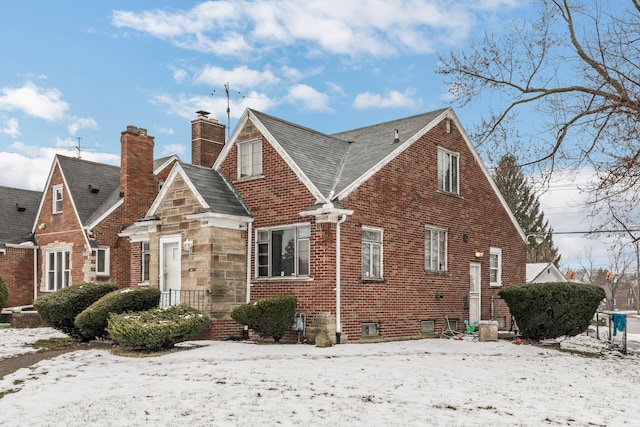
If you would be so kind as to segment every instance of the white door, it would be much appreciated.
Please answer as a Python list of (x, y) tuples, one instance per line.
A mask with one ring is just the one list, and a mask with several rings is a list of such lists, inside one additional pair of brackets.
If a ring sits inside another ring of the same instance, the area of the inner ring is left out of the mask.
[(469, 300), (469, 321), (471, 325), (476, 321), (480, 322), (481, 304), (481, 264), (473, 262), (470, 265), (470, 277)]
[(160, 243), (160, 288), (162, 292), (162, 297), (161, 301), (163, 306), (176, 305), (180, 304), (181, 274), (181, 264), (180, 237), (170, 237), (161, 238)]

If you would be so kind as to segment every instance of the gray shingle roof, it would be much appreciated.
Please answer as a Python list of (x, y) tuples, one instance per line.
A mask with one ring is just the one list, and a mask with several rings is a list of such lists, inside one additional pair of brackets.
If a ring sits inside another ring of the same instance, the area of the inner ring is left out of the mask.
[[(18, 244), (28, 241), (32, 241), (31, 234), (38, 210), (40, 201), (42, 196), (42, 192), (0, 186), (0, 244)], [(18, 206), (25, 210), (18, 210)]]
[(198, 192), (210, 207), (204, 211), (228, 215), (251, 217), (250, 213), (238, 195), (227, 182), (220, 173), (210, 168), (183, 163), (181, 163), (183, 170)]
[[(359, 178), (428, 125), (447, 109), (441, 109), (435, 111), (329, 135), (300, 126), (255, 110), (250, 110), (266, 128), (292, 159), (323, 195), (327, 196), (332, 192), (339, 193)], [(397, 128), (399, 132), (399, 142), (394, 143), (394, 132)]]
[[(60, 155), (56, 155), (67, 184), (79, 216), (82, 225), (88, 225), (91, 219), (95, 219), (108, 210), (116, 200), (114, 196), (119, 194), (120, 167)], [(99, 189), (96, 194), (90, 190), (89, 185)], [(108, 199), (112, 203), (105, 203)]]

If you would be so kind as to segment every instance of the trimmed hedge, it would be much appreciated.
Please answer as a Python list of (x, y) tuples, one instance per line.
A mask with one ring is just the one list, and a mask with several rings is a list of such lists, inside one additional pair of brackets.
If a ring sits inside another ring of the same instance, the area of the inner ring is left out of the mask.
[(158, 350), (170, 348), (176, 343), (197, 336), (209, 327), (211, 321), (209, 317), (196, 309), (180, 305), (166, 308), (157, 308), (146, 311), (119, 314), (113, 313), (109, 315), (108, 320), (107, 333), (114, 342), (134, 350)]
[(505, 300), (511, 313), (515, 317), (519, 330), (524, 337), (535, 340), (550, 339), (562, 336), (574, 336), (585, 331), (588, 327), (600, 303), (605, 297), (605, 291), (601, 288), (591, 285), (563, 282), (543, 283), (507, 287), (499, 291), (499, 296)]
[(115, 290), (105, 295), (81, 312), (75, 319), (74, 323), (75, 327), (79, 329), (87, 336), (102, 338), (106, 337), (107, 318), (110, 313), (119, 313), (143, 311), (158, 307), (160, 300), (161, 293), (160, 289), (143, 286)]
[(34, 307), (44, 322), (50, 326), (63, 332), (76, 339), (84, 341), (89, 341), (92, 337), (85, 334), (75, 326), (74, 322), (77, 315), (103, 296), (117, 289), (118, 285), (111, 283), (83, 283), (66, 287), (52, 293), (41, 296), (34, 303)]
[(297, 302), (296, 297), (282, 295), (261, 299), (252, 303), (244, 304), (236, 308), (232, 311), (231, 316), (235, 321), (252, 329), (263, 338), (272, 337), (277, 344), (291, 325), (291, 321), (295, 313)]
[(0, 310), (4, 307), (8, 300), (9, 296), (9, 291), (8, 287), (2, 279), (0, 276)]

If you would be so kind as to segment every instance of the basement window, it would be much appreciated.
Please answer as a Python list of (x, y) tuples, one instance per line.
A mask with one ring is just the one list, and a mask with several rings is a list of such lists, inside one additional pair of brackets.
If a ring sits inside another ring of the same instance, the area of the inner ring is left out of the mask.
[(421, 334), (430, 334), (435, 332), (435, 322), (432, 320), (422, 320), (421, 323)]
[(375, 322), (370, 322), (368, 323), (362, 323), (361, 328), (362, 333), (362, 337), (367, 337), (378, 336), (380, 335), (379, 330), (379, 323)]

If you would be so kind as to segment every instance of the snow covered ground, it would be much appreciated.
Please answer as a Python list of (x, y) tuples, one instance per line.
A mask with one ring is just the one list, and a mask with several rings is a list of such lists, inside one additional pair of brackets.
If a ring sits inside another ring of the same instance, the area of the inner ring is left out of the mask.
[[(40, 362), (27, 369), (21, 369), (0, 380), (0, 425), (59, 426), (413, 426), (524, 426), (561, 425), (630, 426), (639, 424), (638, 401), (640, 394), (640, 354), (635, 350), (626, 355), (602, 350), (603, 344), (593, 338), (580, 336), (562, 341), (562, 347), (578, 349), (587, 353), (575, 353), (506, 341), (480, 342), (465, 340), (432, 339), (366, 344), (349, 344), (323, 348), (302, 344), (283, 345), (206, 341), (192, 342), (196, 347), (155, 357), (137, 358), (118, 356), (107, 350), (81, 350)], [(0, 359), (31, 351), (25, 345), (38, 339), (63, 335), (48, 328), (35, 329), (0, 329)], [(629, 334), (630, 347), (638, 348), (640, 334)]]

